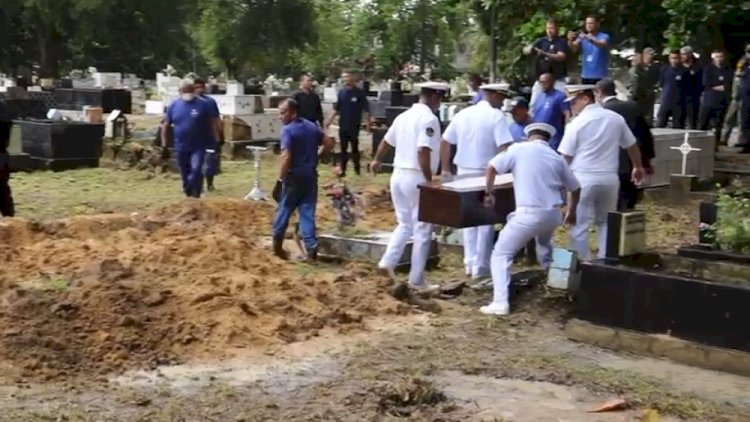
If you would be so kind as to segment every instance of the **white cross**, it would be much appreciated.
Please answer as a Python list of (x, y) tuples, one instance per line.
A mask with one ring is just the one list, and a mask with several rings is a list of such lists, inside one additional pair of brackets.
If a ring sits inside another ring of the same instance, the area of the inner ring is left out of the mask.
[(670, 149), (677, 150), (682, 154), (682, 170), (681, 175), (684, 176), (686, 175), (687, 158), (688, 154), (694, 151), (700, 151), (702, 149), (694, 148), (689, 144), (688, 140), (689, 136), (689, 132), (686, 132), (683, 143), (678, 147), (670, 147)]

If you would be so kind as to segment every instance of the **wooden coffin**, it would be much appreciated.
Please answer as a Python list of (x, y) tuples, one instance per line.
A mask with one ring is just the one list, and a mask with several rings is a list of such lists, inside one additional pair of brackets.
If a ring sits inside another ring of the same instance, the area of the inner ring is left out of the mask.
[(431, 182), (419, 186), (420, 195), (419, 200), (419, 221), (455, 228), (473, 227), (498, 224), (504, 224), (508, 214), (515, 210), (513, 186), (513, 178), (511, 174), (498, 175), (495, 182), (495, 207), (490, 209), (483, 206), (485, 185), (484, 175), (477, 174), (457, 177), (454, 181), (446, 183), (438, 182)]

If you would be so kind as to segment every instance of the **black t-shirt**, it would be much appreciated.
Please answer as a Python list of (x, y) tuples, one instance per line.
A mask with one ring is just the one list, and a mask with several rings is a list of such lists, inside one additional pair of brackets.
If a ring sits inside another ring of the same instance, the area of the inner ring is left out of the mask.
[[(535, 52), (535, 74), (537, 77), (544, 73), (552, 73), (557, 80), (563, 80), (567, 75), (566, 60), (558, 61), (552, 60), (546, 56)], [(546, 37), (542, 37), (533, 44), (533, 48), (538, 48), (548, 53), (555, 53), (564, 52), (567, 60), (568, 48), (567, 41), (561, 37), (557, 37), (551, 40)]]
[[(727, 66), (720, 68), (712, 63), (705, 68), (703, 72), (703, 84), (704, 88), (703, 101), (703, 105), (710, 107), (718, 107), (727, 105), (733, 79), (733, 71)], [(725, 91), (718, 91), (711, 88), (722, 85)]]
[(301, 117), (314, 123), (318, 123), (323, 127), (323, 114), (321, 101), (317, 93), (313, 92), (308, 93), (301, 90), (294, 94), (293, 98), (299, 105), (298, 115)]

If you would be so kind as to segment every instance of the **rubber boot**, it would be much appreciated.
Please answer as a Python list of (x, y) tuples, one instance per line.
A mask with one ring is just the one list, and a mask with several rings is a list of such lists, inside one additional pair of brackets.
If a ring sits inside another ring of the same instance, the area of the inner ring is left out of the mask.
[(206, 176), (207, 184), (207, 189), (210, 193), (211, 192), (215, 190), (215, 188), (213, 184), (214, 176)]
[(286, 260), (289, 258), (289, 254), (283, 248), (283, 243), (284, 237), (282, 236), (278, 236), (280, 237), (274, 237), (273, 240), (273, 251), (276, 256), (282, 259)]
[(357, 176), (361, 176), (361, 169), (360, 154), (359, 152), (356, 152), (352, 153), (352, 158), (354, 169), (354, 171)]
[(316, 262), (318, 257), (318, 249), (319, 248), (315, 247), (308, 250), (307, 251), (307, 260), (310, 262)]

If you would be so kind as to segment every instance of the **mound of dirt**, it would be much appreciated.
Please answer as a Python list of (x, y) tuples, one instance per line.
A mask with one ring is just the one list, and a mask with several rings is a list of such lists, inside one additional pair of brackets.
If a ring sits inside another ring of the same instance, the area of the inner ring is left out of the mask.
[(271, 254), (263, 239), (269, 229), (273, 206), (237, 200), (189, 200), (145, 214), (84, 216), (44, 223), (9, 218), (0, 222), (0, 343), (0, 360), (9, 365), (7, 373), (25, 377), (53, 379), (64, 376), (97, 376), (120, 370), (176, 363), (192, 358), (219, 358), (238, 348), (260, 347), (315, 336), (322, 327), (355, 328), (361, 326), (362, 318), (374, 314), (405, 314), (411, 309), (388, 295), (389, 280), (374, 275), (368, 267), (356, 264), (334, 268), (317, 268), (281, 261)]

